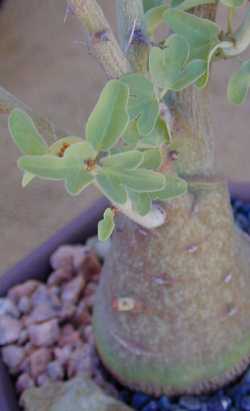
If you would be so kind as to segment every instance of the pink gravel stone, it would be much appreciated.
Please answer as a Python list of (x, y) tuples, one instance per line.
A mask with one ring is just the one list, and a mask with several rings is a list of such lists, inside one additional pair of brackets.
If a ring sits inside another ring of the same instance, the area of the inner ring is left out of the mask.
[(63, 287), (62, 292), (61, 298), (64, 303), (69, 303), (73, 304), (77, 303), (77, 302), (83, 290), (85, 285), (85, 281), (83, 277), (79, 276), (69, 282)]
[(0, 345), (4, 345), (13, 343), (17, 341), (20, 335), (21, 330), (21, 326), (18, 320), (15, 319), (8, 316), (2, 315), (4, 316), (0, 316)]
[(23, 374), (21, 374), (18, 378), (16, 384), (17, 391), (21, 393), (22, 392), (30, 388), (34, 387), (34, 383), (33, 379), (28, 375), (30, 374), (25, 373)]
[(58, 322), (56, 319), (55, 319), (39, 324), (30, 325), (28, 328), (28, 332), (30, 339), (31, 343), (36, 346), (38, 346), (45, 347), (50, 346), (57, 342), (59, 337), (60, 333)]
[(63, 284), (63, 283), (71, 280), (73, 276), (73, 271), (69, 269), (65, 268), (59, 268), (59, 269), (53, 272), (50, 276), (48, 280), (48, 285), (57, 285), (55, 286), (59, 285)]
[(36, 289), (39, 285), (40, 284), (39, 281), (35, 280), (30, 280), (24, 283), (25, 284), (18, 285), (10, 289), (9, 293), (8, 291), (8, 296), (11, 300), (16, 301), (18, 301), (21, 297), (26, 296), (30, 296)]
[(39, 304), (36, 306), (34, 308), (27, 319), (26, 324), (27, 325), (44, 322), (52, 319), (57, 317), (58, 315), (55, 309), (48, 303), (41, 303), (43, 304)]
[(20, 365), (24, 359), (25, 357), (25, 352), (23, 347), (19, 347), (18, 345), (10, 345), (3, 348), (2, 349), (2, 354), (3, 362), (14, 372)]
[(68, 245), (59, 247), (51, 257), (50, 261), (53, 268), (53, 269), (58, 270), (56, 269), (67, 267), (67, 268), (72, 267), (77, 270), (84, 262), (87, 254), (89, 252), (89, 248), (81, 245), (75, 246), (77, 245), (71, 246)]
[(69, 346), (65, 346), (61, 348), (57, 347), (54, 350), (54, 355), (56, 360), (63, 366), (67, 363), (71, 355), (72, 351), (71, 347)]
[(62, 366), (59, 361), (53, 361), (49, 363), (47, 369), (47, 373), (50, 379), (54, 381), (58, 381), (63, 380), (64, 376), (64, 370)]
[(36, 350), (31, 354), (29, 358), (30, 364), (30, 372), (32, 377), (36, 379), (37, 377), (45, 372), (51, 359), (51, 352), (49, 349), (45, 348), (41, 348), (37, 350)]

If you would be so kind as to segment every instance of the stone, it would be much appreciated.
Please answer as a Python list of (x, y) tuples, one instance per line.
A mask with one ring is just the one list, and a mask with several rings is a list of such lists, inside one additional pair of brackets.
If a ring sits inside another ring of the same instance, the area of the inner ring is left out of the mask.
[(51, 381), (47, 374), (42, 374), (38, 376), (36, 380), (37, 385), (40, 386), (48, 385)]
[(59, 318), (61, 322), (64, 322), (72, 319), (72, 317), (74, 317), (76, 311), (76, 307), (75, 305), (70, 303), (65, 303), (67, 304), (63, 304), (58, 312)]
[(190, 411), (198, 411), (200, 410), (202, 405), (200, 401), (197, 397), (191, 396), (182, 396), (179, 401), (179, 404), (183, 407)]
[(47, 302), (48, 303), (44, 303), (36, 305), (31, 312), (28, 318), (27, 317), (26, 325), (29, 325), (48, 321), (52, 319), (57, 317), (58, 315), (57, 311), (53, 308), (51, 304)]
[(21, 393), (33, 387), (34, 387), (34, 382), (33, 380), (28, 373), (24, 373), (20, 375), (17, 380), (16, 385), (17, 392)]
[(30, 365), (30, 372), (32, 377), (36, 379), (39, 375), (44, 374), (47, 369), (49, 363), (52, 357), (51, 352), (49, 349), (45, 348), (40, 348), (31, 353), (29, 357)]
[(79, 275), (81, 276), (78, 276), (74, 279), (69, 282), (63, 287), (62, 291), (61, 298), (64, 303), (72, 304), (76, 304), (83, 290), (85, 285), (85, 281), (83, 276)]
[(80, 376), (67, 382), (61, 382), (51, 383), (47, 386), (29, 389), (22, 395), (21, 402), (26, 411), (91, 411), (133, 411), (130, 407), (115, 399), (106, 395), (94, 382), (84, 376)]
[(37, 307), (40, 304), (48, 304), (48, 305), (53, 303), (52, 298), (46, 285), (43, 284), (39, 286), (33, 294), (32, 297), (32, 303), (33, 307)]
[(62, 364), (61, 365), (59, 361), (53, 361), (49, 363), (47, 369), (47, 373), (49, 378), (54, 381), (58, 381), (63, 380), (64, 376), (64, 370)]
[(11, 317), (5, 315), (1, 315), (3, 316), (0, 316), (0, 346), (13, 343), (17, 341), (20, 335), (21, 330), (21, 326), (18, 320), (15, 319)]
[(51, 265), (53, 268), (55, 270), (66, 267), (68, 269), (71, 267), (75, 269), (76, 270), (80, 269), (79, 268), (85, 261), (86, 256), (89, 251), (89, 248), (85, 246), (79, 245), (69, 246), (71, 245), (65, 245), (67, 246), (62, 246), (60, 247), (55, 251), (51, 257), (50, 261)]
[(30, 298), (28, 296), (25, 296), (21, 297), (18, 303), (18, 309), (21, 314), (28, 314), (31, 309), (32, 306)]
[(36, 289), (39, 286), (40, 282), (36, 280), (28, 280), (30, 281), (26, 281), (24, 284), (18, 285), (10, 289), (8, 293), (8, 297), (12, 300), (16, 302), (22, 297), (25, 296), (30, 296)]
[(54, 319), (40, 324), (34, 324), (29, 326), (28, 328), (28, 332), (31, 343), (35, 346), (47, 347), (52, 345), (58, 341), (60, 333), (58, 322), (58, 320)]
[(0, 298), (0, 316), (4, 315), (8, 315), (14, 318), (18, 318), (19, 316), (19, 312), (16, 306), (13, 301), (8, 298)]
[(241, 403), (241, 407), (242, 411), (250, 411), (250, 396), (246, 396), (242, 398)]
[(68, 324), (63, 327), (62, 328), (58, 343), (59, 347), (69, 346), (74, 347), (75, 347), (82, 343), (79, 331), (74, 329), (72, 325), (70, 324)]
[(74, 319), (74, 324), (75, 322), (77, 326), (83, 325), (87, 325), (91, 324), (92, 321), (90, 313), (88, 308), (84, 300), (78, 304), (78, 305), (75, 312)]
[(65, 268), (59, 268), (50, 275), (48, 279), (48, 285), (51, 286), (57, 286), (63, 284), (63, 283), (71, 280), (73, 276), (73, 271), (69, 269)]
[(67, 374), (68, 378), (71, 378), (79, 374), (85, 374), (89, 376), (90, 378), (92, 375), (93, 370), (92, 363), (92, 358), (90, 353), (86, 347), (82, 347), (72, 352), (67, 365)]
[(61, 348), (58, 347), (54, 348), (54, 356), (57, 361), (63, 366), (67, 363), (70, 357), (72, 350), (70, 346), (65, 346)]
[(25, 357), (25, 352), (23, 347), (19, 347), (18, 345), (9, 345), (7, 346), (2, 348), (1, 352), (3, 361), (10, 369), (11, 370), (15, 371), (20, 365), (24, 359)]
[(136, 409), (140, 409), (144, 406), (150, 401), (150, 397), (147, 395), (141, 392), (138, 392), (134, 394), (132, 400), (132, 407)]
[(18, 344), (21, 345), (25, 344), (27, 342), (28, 338), (28, 333), (26, 329), (22, 329), (19, 336), (18, 340)]
[(171, 408), (171, 403), (169, 398), (165, 395), (161, 396), (158, 402), (158, 404), (160, 411), (169, 411)]

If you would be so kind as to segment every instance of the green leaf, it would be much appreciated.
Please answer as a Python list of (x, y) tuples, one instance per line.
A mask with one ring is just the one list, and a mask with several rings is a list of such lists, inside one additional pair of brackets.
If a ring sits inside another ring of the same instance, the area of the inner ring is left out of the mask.
[(87, 187), (93, 182), (94, 178), (91, 174), (84, 170), (73, 170), (66, 176), (65, 181), (65, 186), (69, 194), (73, 195), (77, 195), (79, 194)]
[(154, 149), (149, 149), (144, 151), (143, 156), (144, 154), (144, 159), (141, 165), (142, 168), (157, 170), (160, 166), (162, 162), (161, 153), (160, 149), (156, 148)]
[(173, 199), (177, 197), (186, 193), (187, 191), (187, 182), (179, 177), (172, 175), (165, 175), (165, 186), (163, 190), (150, 194), (152, 199), (155, 200), (165, 201), (168, 200)]
[(86, 138), (93, 146), (97, 151), (110, 149), (118, 140), (124, 132), (128, 124), (129, 120), (127, 109), (129, 91), (127, 86), (122, 82), (118, 80), (112, 80), (107, 83), (102, 92), (96, 105), (87, 122), (86, 129)]
[(179, 91), (187, 87), (197, 81), (206, 71), (206, 63), (204, 60), (196, 59), (197, 60), (193, 60), (189, 63), (187, 65), (183, 71), (180, 75), (180, 76), (172, 86), (172, 90), (177, 91)]
[(152, 201), (149, 194), (147, 193), (141, 193), (135, 192), (131, 190), (128, 190), (128, 194), (132, 204), (132, 209), (136, 212), (142, 216), (145, 216), (150, 211), (152, 203)]
[(60, 158), (53, 155), (33, 156), (27, 155), (21, 157), (18, 161), (19, 168), (23, 170), (31, 173), (37, 176), (45, 179), (58, 180), (62, 180), (71, 172), (76, 169), (80, 169), (81, 164), (74, 159), (68, 158), (70, 159)]
[(179, 3), (179, 4), (174, 7), (179, 10), (186, 11), (198, 6), (209, 4), (216, 4), (216, 0), (185, 0)]
[(109, 167), (127, 169), (134, 169), (140, 166), (143, 160), (143, 153), (139, 151), (135, 150), (129, 150), (131, 151), (127, 151), (120, 153), (112, 155), (106, 157), (101, 159), (101, 162), (104, 167)]
[(114, 220), (114, 214), (112, 210), (112, 209), (109, 208), (105, 210), (103, 219), (98, 223), (98, 239), (101, 241), (105, 241), (109, 239), (113, 232), (115, 227)]
[(48, 147), (46, 143), (40, 134), (35, 126), (33, 121), (29, 115), (23, 111), (19, 109), (15, 109), (10, 113), (8, 121), (9, 131), (15, 143), (20, 150), (23, 154), (38, 155), (44, 154), (48, 151)]
[(138, 192), (151, 192), (158, 191), (164, 188), (165, 184), (165, 178), (161, 173), (153, 171), (146, 169), (141, 169), (141, 168), (134, 170), (120, 170), (112, 168), (106, 168), (105, 171), (106, 175), (109, 175), (118, 179), (122, 185), (127, 187), (132, 190)]
[(164, 50), (157, 47), (152, 47), (150, 51), (149, 62), (149, 67), (151, 76), (153, 80), (154, 84), (161, 88), (166, 89), (171, 89), (172, 85), (179, 78), (180, 74), (188, 60), (189, 56), (189, 46), (187, 42), (183, 37), (179, 35), (173, 34), (166, 40)]
[(161, 24), (165, 21), (164, 20), (163, 16), (165, 11), (166, 11), (167, 7), (166, 5), (160, 5), (162, 6), (155, 7), (150, 9), (145, 15), (145, 23), (147, 30), (148, 33), (151, 37), (155, 32), (156, 30), (159, 26)]
[(116, 176), (111, 174), (106, 174), (104, 170), (101, 170), (97, 176), (96, 177), (96, 182), (98, 187), (108, 199), (115, 203), (122, 204), (126, 202), (127, 198), (127, 194), (124, 188), (121, 183), (120, 179)]
[(64, 137), (58, 140), (49, 147), (48, 153), (51, 154), (58, 156), (61, 156), (62, 151), (63, 153), (67, 151), (69, 147), (73, 144), (81, 142), (82, 140), (81, 138), (72, 136), (68, 136), (70, 137)]
[(248, 94), (248, 92), (250, 85), (250, 59), (242, 64), (239, 71), (233, 74), (229, 81), (227, 92), (228, 98), (233, 104), (237, 104), (237, 105), (241, 104), (245, 102)]
[(244, 5), (245, 4), (245, 0), (220, 0), (222, 4), (228, 7), (233, 8), (238, 8)]
[(207, 19), (198, 17), (175, 8), (165, 10), (167, 11), (164, 14), (164, 18), (167, 23), (174, 32), (178, 34), (183, 36), (190, 45), (190, 59), (202, 59), (207, 60), (209, 52), (219, 41), (218, 34), (219, 36), (219, 28), (217, 24)]
[(89, 142), (85, 141), (84, 142), (78, 143), (73, 144), (66, 150), (65, 155), (66, 158), (74, 158), (82, 160), (93, 160), (97, 157), (97, 152)]
[(35, 176), (32, 174), (28, 172), (24, 172), (22, 180), (22, 186), (23, 188), (27, 186), (34, 178)]
[(142, 75), (140, 74), (129, 74), (122, 77), (121, 81), (129, 87), (129, 99), (128, 108), (130, 119), (131, 120), (137, 119), (137, 125), (138, 131), (140, 135), (148, 135), (153, 129), (159, 116), (159, 105), (155, 97), (153, 84)]
[(159, 6), (166, 1), (164, 0), (143, 0), (144, 7), (144, 11), (145, 13), (152, 8)]
[(164, 120), (159, 117), (156, 124), (154, 128), (150, 134), (146, 136), (143, 136), (142, 142), (146, 145), (159, 147), (162, 144), (168, 144), (170, 140), (170, 131), (167, 126)]
[(140, 137), (137, 127), (137, 123), (136, 120), (132, 120), (129, 124), (122, 136), (123, 141), (128, 144), (137, 145), (135, 144), (139, 141)]

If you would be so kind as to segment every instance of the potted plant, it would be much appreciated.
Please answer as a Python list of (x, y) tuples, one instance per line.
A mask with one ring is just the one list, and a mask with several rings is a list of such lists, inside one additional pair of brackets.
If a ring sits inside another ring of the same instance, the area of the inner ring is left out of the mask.
[[(120, 42), (120, 46), (96, 0), (68, 0), (68, 12), (78, 17), (86, 30), (90, 51), (97, 59), (107, 74), (108, 80), (85, 127), (85, 138), (56, 133), (59, 139), (49, 147), (41, 135), (54, 134), (54, 129), (23, 106), (5, 91), (1, 90), (0, 99), (1, 113), (9, 113), (9, 129), (12, 137), (23, 154), (17, 162), (23, 173), (23, 185), (30, 183), (35, 177), (64, 181), (67, 192), (78, 196), (89, 184), (95, 184), (111, 203), (98, 225), (98, 237), (104, 241), (112, 234), (112, 249), (105, 262), (95, 304), (94, 324), (97, 349), (105, 365), (117, 379), (127, 386), (152, 394), (202, 393), (224, 385), (242, 372), (249, 363), (250, 350), (249, 333), (249, 239), (234, 226), (227, 186), (224, 180), (216, 175), (213, 153), (213, 138), (208, 110), (209, 80), (212, 61), (237, 57), (249, 46), (249, 9), (239, 28), (234, 30), (233, 17), (237, 8), (244, 5), (242, 0), (220, 0), (228, 9), (227, 28), (223, 31), (215, 22), (217, 4), (216, 0), (173, 0), (170, 5), (162, 1), (120, 0), (116, 1)], [(250, 61), (244, 61), (228, 83), (228, 97), (235, 105), (245, 102), (249, 85)], [(172, 30), (169, 35), (159, 39), (156, 32), (163, 23)]]

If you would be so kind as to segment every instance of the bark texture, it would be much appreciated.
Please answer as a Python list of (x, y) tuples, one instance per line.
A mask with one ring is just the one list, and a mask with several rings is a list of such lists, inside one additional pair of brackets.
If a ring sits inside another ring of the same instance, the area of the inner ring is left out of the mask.
[[(189, 189), (186, 195), (165, 204), (167, 218), (164, 226), (148, 232), (124, 217), (119, 218), (116, 232), (113, 237), (111, 252), (105, 262), (95, 305), (94, 323), (97, 348), (104, 363), (117, 378), (126, 385), (152, 394), (165, 394), (202, 393), (218, 387), (231, 380), (242, 372), (250, 361), (250, 245), (249, 238), (235, 227), (232, 214), (227, 187), (224, 181), (216, 176), (213, 158), (213, 140), (210, 119), (208, 113), (208, 91), (198, 91), (194, 87), (177, 94), (173, 94), (167, 102), (172, 120), (173, 139), (166, 151), (166, 172), (176, 172), (189, 180)], [(214, 19), (215, 9), (210, 6), (196, 11), (201, 15)]]

